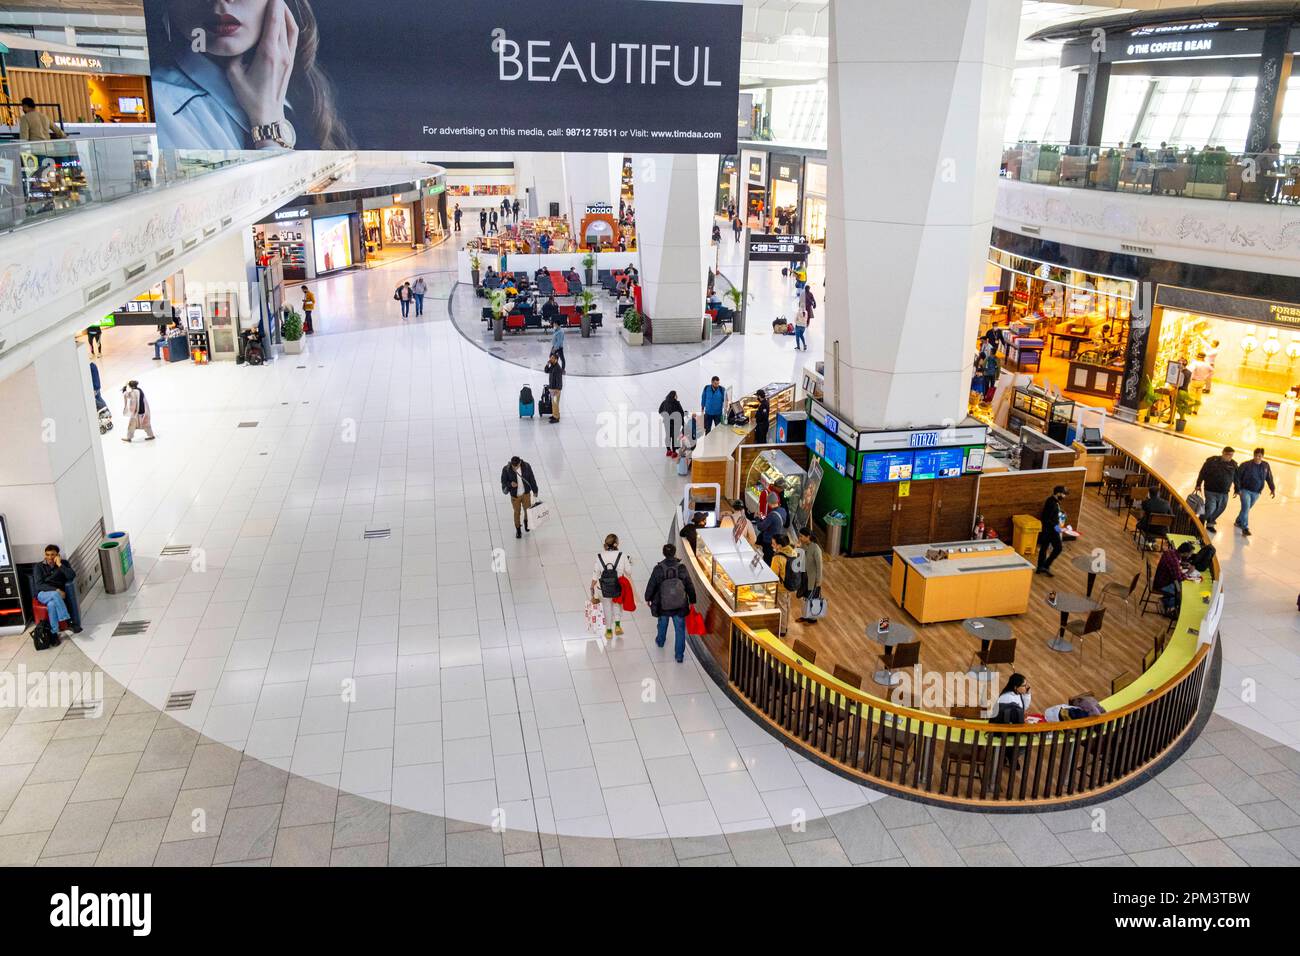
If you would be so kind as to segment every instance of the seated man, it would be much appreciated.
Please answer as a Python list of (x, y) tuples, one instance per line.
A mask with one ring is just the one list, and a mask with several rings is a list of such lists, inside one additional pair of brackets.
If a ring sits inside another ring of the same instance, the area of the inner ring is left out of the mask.
[(548, 325), (559, 321), (560, 310), (554, 296), (550, 296), (542, 307), (542, 318)]
[(71, 631), (76, 635), (82, 632), (78, 599), (74, 581), (76, 574), (71, 565), (61, 557), (59, 546), (51, 544), (45, 548), (43, 561), (35, 565), (33, 572), (33, 591), (37, 600), (46, 606), (49, 615), (51, 629), (56, 635), (64, 621), (69, 622)]
[(571, 283), (580, 283), (581, 280), (575, 268), (571, 267), (564, 274), (565, 281)]
[(1139, 529), (1144, 532), (1149, 530), (1149, 519), (1154, 514), (1162, 514), (1169, 515), (1173, 514), (1171, 504), (1157, 492), (1153, 491), (1141, 503), (1143, 515), (1138, 525)]

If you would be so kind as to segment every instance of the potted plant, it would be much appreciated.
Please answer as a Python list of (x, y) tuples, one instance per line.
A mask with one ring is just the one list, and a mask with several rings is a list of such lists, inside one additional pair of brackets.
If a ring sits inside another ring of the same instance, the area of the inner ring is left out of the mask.
[(1176, 432), (1184, 432), (1188, 421), (1186, 416), (1195, 412), (1199, 403), (1186, 391), (1180, 390), (1176, 393), (1175, 406), (1177, 417), (1175, 428)]
[(1059, 178), (1060, 154), (1060, 147), (1055, 145), (1041, 145), (1039, 149), (1036, 182), (1046, 184), (1056, 184)]
[(1186, 188), (1185, 195), (1198, 198), (1225, 199), (1227, 191), (1227, 170), (1228, 154), (1224, 151), (1206, 149), (1198, 154), (1194, 165), (1193, 179)]
[(583, 257), (581, 261), (585, 271), (585, 281), (587, 286), (594, 285), (594, 272), (597, 261), (596, 255), (589, 250)]
[(303, 346), (303, 323), (301, 314), (291, 306), (286, 309), (281, 325), (281, 336), (285, 354), (298, 354), (302, 352)]
[(628, 345), (639, 346), (643, 344), (643, 317), (634, 307), (624, 312), (623, 325), (623, 332), (624, 338)]
[(470, 258), (472, 282), (475, 289), (478, 289), (480, 285), (480, 275), (481, 261), (477, 252), (472, 252)]
[(583, 288), (578, 297), (580, 314), (581, 334), (582, 338), (590, 337), (591, 329), (589, 316), (595, 301), (595, 295), (590, 288)]
[(1154, 407), (1158, 399), (1158, 394), (1149, 376), (1143, 374), (1139, 386), (1140, 395), (1139, 400), (1141, 406), (1145, 408), (1144, 422), (1149, 423), (1152, 418)]
[(507, 299), (506, 290), (498, 288), (488, 291), (488, 298), (492, 314), (493, 336), (494, 341), (502, 341), (503, 337), (505, 316), (508, 310), (506, 305)]

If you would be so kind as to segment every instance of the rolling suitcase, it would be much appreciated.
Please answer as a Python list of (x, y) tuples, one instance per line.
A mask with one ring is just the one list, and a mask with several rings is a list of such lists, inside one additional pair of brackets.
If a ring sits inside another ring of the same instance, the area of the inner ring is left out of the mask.
[(549, 387), (543, 387), (540, 399), (538, 403), (538, 413), (549, 417), (552, 413), (552, 402)]
[(534, 418), (535, 405), (530, 386), (524, 386), (521, 390), (519, 397), (519, 418)]

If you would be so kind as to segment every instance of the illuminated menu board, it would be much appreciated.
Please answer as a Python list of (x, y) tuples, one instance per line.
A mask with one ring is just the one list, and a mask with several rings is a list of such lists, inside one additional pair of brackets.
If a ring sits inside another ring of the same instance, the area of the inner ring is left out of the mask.
[(912, 479), (915, 453), (910, 451), (882, 452), (867, 454), (862, 457), (861, 482), (868, 483), (907, 481)]

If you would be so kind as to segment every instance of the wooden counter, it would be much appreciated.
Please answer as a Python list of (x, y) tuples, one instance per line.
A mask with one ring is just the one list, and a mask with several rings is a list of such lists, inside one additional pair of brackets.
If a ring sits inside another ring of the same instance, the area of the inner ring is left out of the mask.
[[(1022, 614), (1027, 611), (1034, 567), (1005, 542), (969, 541), (894, 547), (891, 578), (891, 594), (895, 602), (922, 623)], [(932, 562), (924, 556), (930, 548), (946, 549), (951, 553), (947, 559)], [(972, 548), (963, 553), (960, 548)]]
[(733, 477), (735, 453), (738, 447), (748, 441), (753, 428), (749, 425), (735, 427), (718, 423), (707, 435), (700, 437), (692, 454), (691, 481), (696, 484), (716, 483), (722, 487), (724, 499), (733, 495)]

